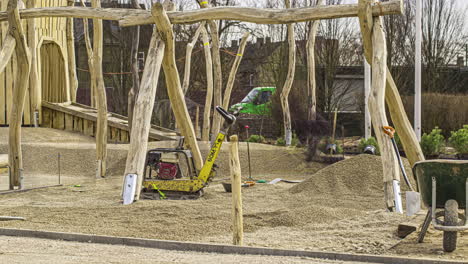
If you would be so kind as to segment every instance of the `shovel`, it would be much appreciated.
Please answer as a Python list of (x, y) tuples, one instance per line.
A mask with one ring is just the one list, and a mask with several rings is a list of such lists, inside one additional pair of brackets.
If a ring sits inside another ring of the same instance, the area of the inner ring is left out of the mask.
[[(392, 142), (399, 164), (401, 170), (406, 184), (409, 187), (410, 191), (406, 192), (406, 202), (407, 216), (411, 216), (419, 212), (421, 207), (420, 194), (417, 192), (415, 190), (411, 184), (407, 175), (402, 161), (399, 152), (394, 136), (395, 132), (395, 128), (388, 126), (384, 126), (383, 129), (384, 133), (388, 135)], [(397, 193), (394, 195), (398, 196), (401, 194)]]

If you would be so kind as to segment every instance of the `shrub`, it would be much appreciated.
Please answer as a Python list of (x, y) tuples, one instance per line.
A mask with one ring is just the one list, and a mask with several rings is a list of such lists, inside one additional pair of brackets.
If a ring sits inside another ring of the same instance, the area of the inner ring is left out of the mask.
[(285, 146), (286, 144), (286, 143), (283, 137), (281, 137), (277, 139), (276, 144), (276, 145), (281, 146)]
[(444, 136), (440, 133), (442, 133), (442, 130), (437, 127), (435, 127), (429, 134), (425, 133), (422, 135), (420, 144), (424, 155), (428, 156), (432, 156), (440, 154), (441, 150), (444, 145)]
[(376, 150), (376, 154), (379, 155), (380, 153), (380, 152), (377, 140), (373, 137), (369, 137), (368, 139), (363, 138), (360, 142), (359, 147), (360, 152), (363, 152), (366, 147), (369, 146), (374, 146)]
[(260, 143), (265, 143), (266, 141), (264, 137), (260, 135), (251, 135), (247, 140), (247, 142)]
[(291, 146), (298, 146), (296, 145), (300, 144), (300, 142), (296, 133), (293, 133), (291, 142)]
[(464, 125), (462, 129), (460, 129), (457, 131), (453, 131), (451, 132), (451, 136), (449, 139), (450, 144), (452, 145), (459, 154), (468, 154), (468, 125)]

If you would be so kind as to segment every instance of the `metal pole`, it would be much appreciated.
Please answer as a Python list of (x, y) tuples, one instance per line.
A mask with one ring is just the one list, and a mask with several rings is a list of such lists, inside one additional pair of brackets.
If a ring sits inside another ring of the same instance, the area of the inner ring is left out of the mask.
[(367, 139), (372, 136), (371, 135), (371, 130), (372, 132), (371, 125), (371, 117), (368, 104), (368, 101), (371, 88), (371, 68), (369, 64), (364, 57), (364, 91), (365, 121), (365, 138)]
[(416, 26), (415, 30), (416, 34), (415, 49), (415, 98), (414, 121), (414, 129), (418, 140), (420, 141), (421, 137), (421, 82), (422, 54), (421, 56), (422, 50), (422, 0), (416, 0)]

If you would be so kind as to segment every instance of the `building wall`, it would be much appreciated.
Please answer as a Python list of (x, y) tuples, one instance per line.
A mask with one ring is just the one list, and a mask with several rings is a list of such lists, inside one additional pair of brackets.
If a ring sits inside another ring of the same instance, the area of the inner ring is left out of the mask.
[[(23, 125), (31, 125), (35, 123), (33, 119), (34, 113), (32, 98), (36, 98), (39, 106), (39, 112), (41, 111), (40, 106), (42, 99), (42, 80), (41, 67), (53, 67), (53, 69), (48, 69), (51, 75), (46, 82), (48, 86), (46, 90), (51, 91), (57, 90), (65, 93), (64, 97), (67, 101), (70, 98), (68, 76), (68, 66), (67, 61), (68, 55), (66, 41), (66, 18), (37, 18), (35, 27), (36, 43), (28, 43), (28, 45), (34, 45), (37, 53), (37, 62), (32, 67), (37, 67), (39, 78), (38, 97), (32, 96), (33, 89), (29, 88), (26, 97), (24, 108)], [(17, 61), (14, 53), (4, 72), (0, 73), (0, 125), (8, 125), (12, 102), (12, 93), (15, 88), (16, 71)], [(67, 6), (67, 0), (39, 0), (35, 2), (35, 7)], [(43, 63), (41, 60), (41, 53), (45, 50), (54, 50), (47, 55), (63, 63)], [(3, 45), (3, 40), (8, 32), (8, 22), (0, 22), (0, 46)], [(0, 11), (6, 11), (8, 0), (0, 0)], [(23, 20), (23, 28), (26, 36), (28, 29), (26, 20)], [(43, 49), (43, 45), (54, 46), (54, 48)]]

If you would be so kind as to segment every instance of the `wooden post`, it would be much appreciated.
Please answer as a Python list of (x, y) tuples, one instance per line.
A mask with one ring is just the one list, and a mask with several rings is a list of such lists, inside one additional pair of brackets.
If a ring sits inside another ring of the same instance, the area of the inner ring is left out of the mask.
[[(212, 52), (213, 65), (214, 75), (213, 102), (215, 106), (221, 106), (223, 102), (222, 101), (222, 82), (223, 84), (222, 75), (220, 48), (219, 35), (218, 28), (218, 24), (212, 20), (207, 21), (209, 27), (212, 44), (211, 50)], [(216, 137), (220, 130), (220, 123), (221, 115), (213, 115), (213, 124), (211, 130), (213, 137)], [(201, 9), (207, 8), (211, 8), (209, 1), (203, 0), (196, 0), (199, 2)]]
[(385, 37), (383, 31), (380, 17), (373, 18), (370, 11), (373, 0), (359, 0), (360, 12), (359, 19), (362, 33), (366, 58), (372, 66), (372, 86), (369, 101), (374, 130), (381, 152), (383, 167), (383, 175), (385, 202), (387, 208), (391, 210), (395, 209), (395, 196), (400, 194), (393, 194), (393, 180), (400, 180), (399, 168), (395, 153), (389, 137), (383, 133), (383, 127), (388, 125), (387, 118), (385, 112), (385, 96), (387, 73), (387, 67), (386, 62), (387, 58)]
[(211, 123), (210, 116), (213, 97), (213, 67), (210, 46), (208, 34), (204, 26), (202, 32), (202, 36), (204, 48), (205, 60), (207, 80), (207, 89), (205, 103), (203, 118), (202, 141), (210, 141), (210, 131)]
[(371, 124), (371, 118), (369, 110), (368, 101), (368, 99), (370, 94), (371, 84), (371, 68), (369, 64), (365, 58), (364, 59), (364, 102), (365, 122), (365, 138), (367, 139), (371, 137), (371, 133), (372, 129)]
[[(224, 95), (222, 107), (227, 110), (229, 108), (229, 104), (231, 95), (235, 80), (238, 69), (242, 60), (248, 38), (251, 34), (249, 32), (245, 32), (242, 38), (237, 52), (236, 57), (233, 63), (227, 83)], [(218, 118), (218, 122), (220, 122), (221, 123), (215, 127), (217, 127), (221, 128), (223, 126), (224, 120), (223, 118)], [(216, 115), (219, 116), (221, 115)]]
[[(29, 85), (30, 90), (30, 94), (31, 118), (34, 118), (34, 111), (40, 111), (41, 107), (41, 96), (39, 79), (38, 72), (37, 46), (38, 42), (36, 35), (36, 30), (35, 25), (36, 19), (27, 19), (27, 33), (28, 45), (30, 49), (31, 59), (31, 67)], [(35, 8), (35, 1), (29, 0), (26, 3), (27, 8)]]
[(23, 29), (18, 9), (19, 1), (15, 0), (9, 0), (7, 8), (9, 28), (8, 34), (15, 38), (16, 46), (17, 67), (18, 67), (15, 83), (15, 86), (13, 90), (13, 102), (11, 110), (9, 114), (9, 138), (8, 142), (9, 150), (9, 165), (11, 170), (9, 187), (13, 190), (15, 186), (21, 187), (23, 166), (22, 161), (21, 136), (21, 129), (22, 117), (26, 93), (28, 88), (31, 65), (31, 57), (30, 52)]
[(199, 147), (196, 138), (194, 129), (189, 115), (181, 85), (175, 59), (175, 49), (174, 36), (171, 24), (162, 4), (157, 3), (152, 7), (152, 12), (156, 26), (166, 47), (163, 62), (163, 69), (165, 74), (166, 84), (170, 101), (175, 115), (176, 121), (180, 128), (182, 134), (185, 138), (186, 145), (192, 152), (195, 164), (195, 169), (200, 170), (203, 166), (203, 161)]
[[(69, 83), (71, 95), (71, 101), (76, 103), (76, 97), (78, 86), (78, 82), (76, 68), (75, 54), (74, 35), (74, 25), (73, 18), (67, 18), (66, 33), (67, 40), (68, 62)], [(73, 0), (67, 0), (67, 7), (74, 7), (75, 1)]]
[(206, 22), (202, 22), (198, 27), (190, 43), (188, 43), (186, 49), (184, 77), (183, 82), (182, 88), (184, 95), (187, 93), (189, 87), (191, 68), (191, 57), (193, 49), (197, 41), (202, 30), (205, 26)]
[[(315, 72), (316, 74), (315, 59), (315, 52), (316, 34), (318, 30), (318, 27), (320, 23), (320, 20), (316, 20), (311, 22), (311, 26), (306, 46), (307, 56), (308, 81), (308, 120), (316, 120), (316, 107), (317, 103), (316, 94), (316, 79)], [(316, 7), (324, 4), (325, 0), (317, 0)]]
[[(285, 138), (286, 146), (290, 146), (292, 139), (292, 134), (291, 119), (288, 98), (294, 81), (295, 75), (296, 53), (296, 49), (294, 28), (294, 24), (288, 24), (288, 38), (289, 54), (288, 58), (289, 60), (287, 77), (280, 96), (281, 103), (283, 111), (283, 117)], [(286, 8), (291, 8), (290, 0), (285, 0)]]
[(198, 139), (200, 138), (200, 134), (199, 117), (199, 113), (200, 107), (197, 103), (196, 109), (195, 122), (195, 130), (196, 138)]
[[(140, 79), (139, 66), (138, 55), (140, 39), (140, 26), (133, 27), (133, 34), (131, 52), (131, 62), (132, 82), (132, 86), (128, 93), (127, 111), (129, 131), (131, 131), (133, 122), (133, 114), (135, 103), (140, 87)], [(139, 0), (131, 0), (133, 8), (137, 9), (141, 9), (139, 2)]]
[(163, 58), (165, 46), (158, 33), (156, 30), (154, 30), (145, 64), (145, 68), (142, 77), (140, 91), (137, 97), (134, 112), (134, 122), (133, 127), (130, 133), (130, 143), (127, 157), (124, 177), (128, 174), (138, 174), (136, 194), (135, 200), (139, 200), (144, 175), (143, 175), (146, 158), (147, 146), (149, 132), (151, 125), (151, 118), (154, 106), (158, 80)]
[(230, 166), (231, 176), (232, 198), (232, 206), (233, 228), (233, 244), (236, 245), (242, 246), (243, 242), (243, 215), (242, 204), (241, 181), (241, 170), (238, 151), (238, 135), (234, 135), (230, 137)]
[[(97, 170), (98, 174), (95, 175), (98, 178), (106, 176), (107, 145), (107, 131), (108, 127), (107, 120), (107, 103), (105, 87), (103, 76), (102, 62), (103, 50), (103, 35), (102, 20), (96, 18), (93, 22), (93, 61), (95, 73), (96, 103), (98, 111), (97, 119), (96, 142), (96, 154), (97, 164), (101, 166)], [(100, 8), (101, 4), (100, 0), (92, 0), (92, 7), (96, 8)]]

